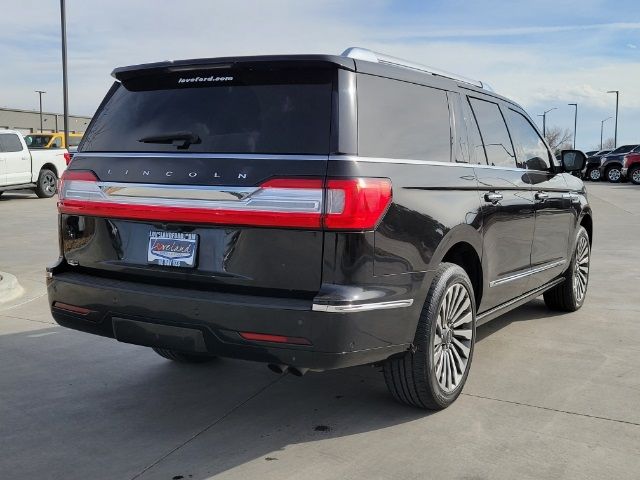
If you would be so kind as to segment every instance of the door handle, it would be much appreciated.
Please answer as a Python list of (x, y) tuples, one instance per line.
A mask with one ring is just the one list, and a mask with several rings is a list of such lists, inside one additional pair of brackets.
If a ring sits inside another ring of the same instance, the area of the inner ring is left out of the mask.
[(535, 194), (535, 199), (540, 201), (544, 201), (548, 199), (549, 198), (549, 194), (546, 192), (544, 192), (540, 191)]
[(486, 202), (489, 202), (493, 204), (497, 204), (499, 202), (503, 199), (503, 195), (499, 193), (493, 192), (487, 192), (489, 193), (485, 193), (484, 198)]

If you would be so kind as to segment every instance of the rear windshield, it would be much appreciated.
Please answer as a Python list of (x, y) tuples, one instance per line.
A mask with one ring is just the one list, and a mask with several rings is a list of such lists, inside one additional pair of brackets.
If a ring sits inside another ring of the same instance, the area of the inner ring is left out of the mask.
[(272, 153), (295, 154), (329, 154), (333, 76), (334, 70), (313, 70), (281, 70), (266, 73), (248, 70), (209, 71), (173, 73), (155, 77), (137, 77), (113, 88), (85, 135), (81, 150), (96, 152)]
[(52, 135), (27, 135), (24, 137), (27, 145), (29, 149), (45, 148), (48, 144), (52, 138)]

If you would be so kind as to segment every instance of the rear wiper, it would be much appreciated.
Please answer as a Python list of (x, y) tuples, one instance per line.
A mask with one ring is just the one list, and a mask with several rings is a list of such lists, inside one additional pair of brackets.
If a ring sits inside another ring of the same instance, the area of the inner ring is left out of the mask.
[(159, 135), (155, 135), (144, 137), (138, 140), (139, 142), (146, 143), (171, 144), (176, 145), (178, 149), (187, 149), (192, 144), (197, 144), (201, 142), (201, 140), (199, 136), (191, 132), (185, 131), (181, 131), (179, 132), (173, 132)]

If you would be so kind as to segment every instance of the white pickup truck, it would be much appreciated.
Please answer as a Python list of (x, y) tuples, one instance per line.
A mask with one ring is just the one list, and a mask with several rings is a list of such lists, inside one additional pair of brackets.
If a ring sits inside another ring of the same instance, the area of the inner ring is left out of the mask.
[(0, 130), (0, 196), (5, 190), (32, 189), (39, 198), (48, 198), (53, 196), (57, 189), (57, 180), (65, 169), (70, 159), (68, 151), (62, 148), (37, 149), (29, 150), (21, 133), (13, 130)]

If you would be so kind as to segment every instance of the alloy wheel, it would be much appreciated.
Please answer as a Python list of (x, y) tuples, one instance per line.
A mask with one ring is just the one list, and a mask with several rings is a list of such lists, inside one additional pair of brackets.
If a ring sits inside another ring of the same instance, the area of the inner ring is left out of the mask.
[(608, 173), (608, 177), (609, 181), (616, 182), (620, 180), (621, 176), (621, 172), (620, 170), (616, 168), (611, 168)]
[(640, 169), (638, 168), (636, 168), (632, 173), (631, 178), (634, 184), (640, 184)]
[(593, 181), (597, 181), (599, 180), (601, 175), (599, 170), (596, 168), (597, 169), (592, 169), (589, 174), (590, 179)]
[(472, 305), (468, 291), (463, 284), (455, 283), (448, 288), (439, 308), (434, 339), (433, 357), (436, 377), (441, 388), (447, 392), (453, 391), (460, 383), (468, 367), (473, 338), (473, 318)]
[(576, 249), (573, 280), (573, 287), (576, 300), (578, 303), (582, 302), (586, 294), (589, 274), (589, 262), (590, 258), (589, 251), (589, 243), (587, 237), (581, 236)]
[(54, 175), (49, 173), (48, 173), (46, 174), (45, 174), (42, 180), (43, 188), (47, 193), (47, 194), (52, 195), (56, 192), (56, 179)]

